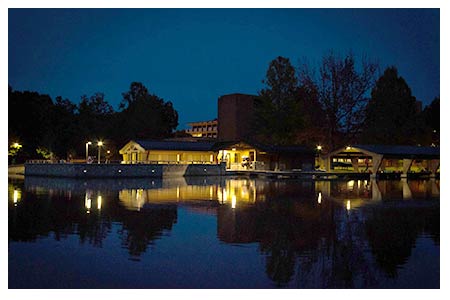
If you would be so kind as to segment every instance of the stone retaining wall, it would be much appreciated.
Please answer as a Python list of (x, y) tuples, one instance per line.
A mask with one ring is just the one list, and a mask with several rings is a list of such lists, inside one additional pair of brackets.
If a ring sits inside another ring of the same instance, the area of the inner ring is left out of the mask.
[(27, 163), (25, 166), (25, 176), (67, 177), (74, 178), (134, 178), (143, 177), (158, 178), (169, 177), (192, 176), (218, 176), (225, 175), (225, 164), (215, 165), (192, 164), (188, 165), (154, 164), (86, 164), (64, 163)]

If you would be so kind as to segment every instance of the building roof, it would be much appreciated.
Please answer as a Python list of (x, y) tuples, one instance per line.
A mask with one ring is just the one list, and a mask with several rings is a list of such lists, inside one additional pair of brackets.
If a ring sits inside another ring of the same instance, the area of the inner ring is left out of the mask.
[(417, 158), (424, 157), (430, 157), (428, 158), (434, 157), (438, 158), (440, 155), (440, 148), (438, 147), (411, 146), (398, 145), (354, 145), (351, 147), (357, 148), (371, 152), (384, 155), (384, 156), (401, 157), (419, 157)]
[(261, 151), (271, 153), (289, 153), (314, 154), (314, 151), (302, 146), (284, 146), (266, 145), (252, 142), (234, 141), (225, 142), (203, 141), (183, 141), (139, 140), (135, 140), (134, 142), (141, 146), (144, 150), (170, 150), (193, 151), (215, 151), (233, 148), (237, 146), (240, 148), (255, 148)]
[(214, 142), (210, 142), (200, 141), (196, 142), (188, 141), (152, 141), (136, 140), (135, 142), (139, 144), (142, 147), (147, 150), (173, 150), (196, 151), (213, 151)]
[(252, 142), (242, 141), (229, 141), (227, 142), (218, 142), (214, 145), (214, 149), (217, 150), (227, 149), (240, 144), (242, 147), (242, 143), (248, 145), (247, 149), (248, 148), (255, 148), (261, 151), (271, 153), (293, 153), (314, 154), (315, 152), (307, 147), (294, 145), (290, 146), (286, 146), (268, 145)]

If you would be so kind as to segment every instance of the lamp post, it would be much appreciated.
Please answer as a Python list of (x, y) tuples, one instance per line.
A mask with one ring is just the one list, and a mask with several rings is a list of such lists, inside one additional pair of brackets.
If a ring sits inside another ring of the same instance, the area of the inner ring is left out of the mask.
[(93, 142), (90, 141), (86, 142), (86, 164), (88, 160), (88, 149), (89, 145), (93, 144), (91, 143)]
[(103, 143), (102, 141), (98, 141), (97, 145), (98, 147), (98, 164), (100, 164), (100, 158), (101, 152), (100, 154), (101, 148), (102, 145), (103, 147)]
[(316, 149), (317, 151), (317, 158), (316, 165), (320, 166), (319, 167), (320, 169), (321, 165), (321, 155), (322, 147), (321, 145), (317, 145)]

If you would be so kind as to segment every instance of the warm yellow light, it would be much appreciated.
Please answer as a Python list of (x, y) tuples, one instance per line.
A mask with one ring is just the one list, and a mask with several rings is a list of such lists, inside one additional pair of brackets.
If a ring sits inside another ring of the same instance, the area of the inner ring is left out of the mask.
[(98, 141), (97, 146), (103, 146), (103, 142), (102, 141)]
[(92, 143), (93, 142), (89, 141), (85, 144), (87, 145), (91, 145)]
[(351, 148), (352, 147), (348, 146), (347, 145), (346, 150), (350, 150)]
[(350, 200), (347, 200), (346, 209), (349, 210), (351, 209), (351, 204)]
[(351, 190), (353, 190), (355, 181), (353, 180), (351, 180), (347, 182), (347, 188)]
[(102, 206), (102, 196), (99, 195), (97, 198), (97, 206), (98, 210), (100, 210)]
[(317, 150), (320, 150), (318, 151), (322, 150), (322, 146), (321, 145), (317, 145)]
[(235, 195), (232, 196), (232, 201), (231, 203), (233, 210), (236, 206), (236, 200), (237, 200)]
[(87, 213), (91, 212), (90, 211), (92, 202), (90, 198), (86, 195), (85, 200), (85, 206), (87, 210)]
[(17, 148), (21, 145), (20, 144), (16, 142), (16, 143), (13, 144), (14, 147)]
[(19, 191), (18, 190), (14, 190), (13, 195), (13, 201), (15, 205), (18, 201), (20, 197)]
[(107, 154), (110, 154), (110, 150), (107, 150)]
[(232, 151), (236, 151), (236, 148), (232, 148)]
[(319, 192), (317, 201), (319, 205), (320, 203), (321, 205), (322, 196), (321, 192)]

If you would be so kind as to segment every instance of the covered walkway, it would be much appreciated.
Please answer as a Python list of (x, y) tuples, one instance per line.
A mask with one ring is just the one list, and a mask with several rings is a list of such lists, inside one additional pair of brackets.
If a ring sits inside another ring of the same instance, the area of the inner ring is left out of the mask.
[(401, 178), (406, 178), (408, 174), (417, 173), (429, 174), (433, 178), (439, 173), (440, 161), (440, 151), (439, 147), (403, 146), (371, 145), (355, 145), (341, 148), (321, 158), (321, 167), (328, 172), (345, 172), (370, 173), (371, 177), (375, 177), (379, 174), (384, 173), (384, 174), (395, 173), (400, 174)]

